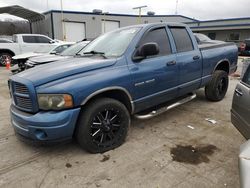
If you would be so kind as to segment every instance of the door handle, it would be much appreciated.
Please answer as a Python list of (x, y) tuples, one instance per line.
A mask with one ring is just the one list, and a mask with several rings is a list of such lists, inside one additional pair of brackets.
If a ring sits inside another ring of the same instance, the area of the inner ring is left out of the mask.
[(194, 55), (193, 60), (197, 60), (201, 58), (200, 57), (199, 55), (196, 56), (195, 57)]
[(166, 65), (169, 66), (176, 65), (176, 61), (169, 61), (171, 62), (167, 62)]
[(241, 90), (239, 89), (235, 89), (235, 92), (237, 96), (243, 96), (243, 94)]

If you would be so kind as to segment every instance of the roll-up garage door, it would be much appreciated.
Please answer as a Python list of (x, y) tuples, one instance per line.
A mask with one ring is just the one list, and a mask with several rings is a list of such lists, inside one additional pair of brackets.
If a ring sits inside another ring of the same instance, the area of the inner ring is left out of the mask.
[(102, 33), (105, 33), (116, 29), (119, 28), (120, 24), (120, 22), (118, 21), (106, 21), (108, 20), (104, 21), (103, 19), (102, 24)]
[(65, 26), (66, 41), (73, 42), (80, 41), (86, 38), (85, 29), (85, 23), (71, 22), (64, 22)]

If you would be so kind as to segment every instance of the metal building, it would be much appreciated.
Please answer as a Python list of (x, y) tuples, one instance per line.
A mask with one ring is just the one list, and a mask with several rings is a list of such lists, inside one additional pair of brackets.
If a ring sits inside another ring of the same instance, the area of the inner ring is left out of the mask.
[(82, 12), (66, 11), (52, 10), (44, 13), (46, 19), (41, 21), (32, 22), (32, 32), (37, 33), (45, 34), (53, 38), (59, 39), (61, 40), (76, 41), (84, 39), (92, 40), (101, 34), (112, 30), (118, 28), (131, 25), (135, 25), (141, 23), (166, 22), (180, 22), (188, 24), (194, 32), (198, 32), (203, 33), (207, 35), (212, 39), (235, 42), (240, 42), (247, 38), (250, 38), (250, 18), (242, 18), (224, 19), (204, 21), (200, 21), (195, 19), (180, 15), (155, 15), (151, 12), (149, 12), (149, 15), (144, 15), (140, 18), (136, 15), (103, 13), (99, 9), (92, 12)]
[(203, 33), (210, 37), (212, 39), (221, 40), (231, 42), (240, 42), (247, 38), (250, 38), (250, 17), (245, 17), (247, 18), (241, 18), (223, 19), (204, 21), (196, 21), (187, 23), (192, 29), (194, 32), (198, 32)]
[(142, 23), (165, 22), (180, 22), (188, 24), (194, 32), (198, 32), (206, 34), (212, 39), (235, 42), (238, 43), (249, 37), (250, 39), (250, 17), (244, 18), (223, 19), (215, 20), (202, 21), (180, 15), (156, 15), (152, 12), (148, 12), (148, 15), (142, 15), (140, 19), (137, 15), (104, 13), (100, 10), (95, 10), (92, 12), (81, 12), (52, 10), (41, 14), (25, 8), (14, 5), (16, 6), (2, 7), (0, 9), (0, 13), (8, 13), (27, 19), (30, 23), (30, 30), (34, 33), (47, 35), (55, 39), (71, 41), (77, 41), (85, 39), (91, 40), (103, 33), (122, 27)]
[(131, 25), (135, 25), (141, 23), (164, 22), (192, 22), (199, 21), (194, 19), (179, 15), (143, 15), (140, 19), (137, 15), (119, 14), (102, 13), (101, 11), (96, 10), (93, 12), (83, 12), (63, 11), (63, 12), (56, 10), (52, 10), (44, 13), (46, 19), (43, 21), (32, 22), (32, 30), (36, 33), (46, 34), (51, 37), (61, 40), (65, 39), (68, 41), (78, 41), (84, 39), (92, 40), (101, 34), (112, 30), (118, 28)]

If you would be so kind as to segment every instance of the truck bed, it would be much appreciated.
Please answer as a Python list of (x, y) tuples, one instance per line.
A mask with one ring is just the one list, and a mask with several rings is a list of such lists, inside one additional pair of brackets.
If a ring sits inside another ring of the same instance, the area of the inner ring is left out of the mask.
[(231, 42), (223, 42), (219, 43), (207, 43), (199, 44), (198, 46), (200, 50), (204, 50), (209, 49), (218, 48), (228, 46), (235, 45), (235, 43)]

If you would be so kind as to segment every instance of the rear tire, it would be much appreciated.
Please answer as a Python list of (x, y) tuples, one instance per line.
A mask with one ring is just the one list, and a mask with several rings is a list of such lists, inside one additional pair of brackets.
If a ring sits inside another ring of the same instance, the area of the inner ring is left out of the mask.
[(10, 62), (11, 61), (12, 55), (8, 53), (1, 53), (0, 56), (0, 66), (6, 66), (6, 59), (9, 58), (10, 58)]
[(128, 111), (126, 107), (120, 102), (116, 100), (109, 98), (101, 98), (93, 101), (85, 107), (81, 113), (78, 121), (77, 128), (75, 133), (77, 140), (81, 147), (91, 153), (102, 153), (109, 150), (119, 147), (125, 141), (130, 123), (130, 116)]
[(225, 97), (228, 87), (229, 81), (228, 77), (228, 73), (222, 70), (216, 70), (213, 74), (212, 79), (205, 88), (205, 94), (207, 99), (211, 101), (218, 102), (216, 101), (220, 101)]

